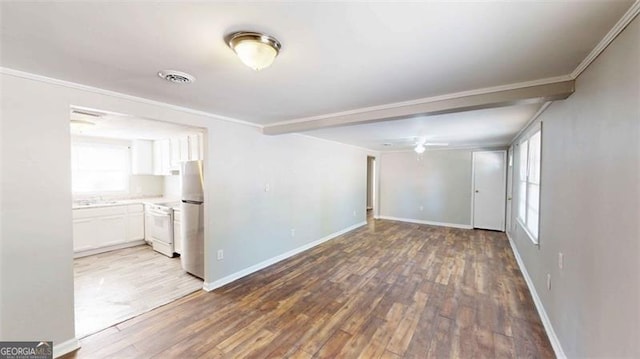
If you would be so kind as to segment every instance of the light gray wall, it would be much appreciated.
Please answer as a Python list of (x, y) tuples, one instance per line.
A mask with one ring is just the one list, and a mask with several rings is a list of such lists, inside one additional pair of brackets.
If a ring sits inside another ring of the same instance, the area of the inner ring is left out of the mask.
[[(569, 99), (552, 104), (539, 118), (543, 124), (540, 238), (540, 247), (534, 246), (518, 223), (511, 234), (567, 357), (640, 357), (640, 68), (640, 19), (636, 18), (576, 81), (576, 91)], [(515, 161), (514, 194), (518, 194), (517, 187), (518, 150), (516, 146)], [(564, 252), (564, 270), (558, 267), (558, 252)], [(546, 288), (546, 273), (552, 275), (552, 290)], [(517, 202), (515, 202), (512, 221), (516, 220)]]
[[(472, 150), (438, 150), (436, 151), (426, 151), (419, 161), (416, 152), (404, 152), (382, 153), (380, 157), (380, 216), (462, 225), (470, 225), (471, 217), (471, 194)], [(422, 205), (424, 210), (419, 210)]]
[[(207, 253), (215, 253), (220, 249), (224, 250), (224, 261), (210, 261), (206, 271), (209, 282), (229, 275), (365, 220), (366, 184), (366, 152), (352, 147), (298, 135), (276, 136), (264, 136), (255, 128), (230, 124), (221, 124), (218, 131), (212, 132), (211, 162), (214, 167), (212, 177), (207, 183), (212, 188), (209, 197), (209, 224), (213, 231), (214, 240), (208, 242)], [(295, 237), (291, 236), (291, 229), (295, 229)], [(265, 187), (268, 183), (270, 190), (266, 192)]]
[[(206, 129), (205, 193), (207, 203), (205, 210), (208, 226), (205, 234), (207, 258), (205, 279), (210, 282), (365, 220), (366, 152), (353, 147), (297, 135), (263, 136), (258, 128), (222, 121), (210, 116), (133, 98), (114, 96), (90, 89), (84, 90), (3, 73), (0, 77), (2, 133), (0, 145), (2, 169), (1, 178), (2, 218), (0, 254), (0, 340), (53, 340), (55, 345), (74, 339), (70, 146), (69, 113), (71, 105), (98, 109), (199, 127)], [(225, 260), (216, 262), (214, 249), (225, 249)], [(264, 192), (265, 183), (270, 183), (271, 192)], [(296, 228), (296, 237), (291, 237), (290, 228)]]

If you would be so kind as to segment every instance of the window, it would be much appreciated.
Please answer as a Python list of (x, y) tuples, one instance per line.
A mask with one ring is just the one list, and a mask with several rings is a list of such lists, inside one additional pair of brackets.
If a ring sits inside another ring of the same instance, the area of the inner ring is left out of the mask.
[(519, 177), (518, 218), (521, 223), (530, 236), (534, 243), (538, 243), (539, 213), (540, 181), (541, 138), (541, 131), (539, 130), (526, 140), (520, 143), (519, 150)]
[(129, 168), (129, 150), (127, 146), (110, 144), (94, 143), (74, 142), (71, 149), (72, 155), (72, 193), (77, 194), (124, 193), (128, 192), (130, 171)]

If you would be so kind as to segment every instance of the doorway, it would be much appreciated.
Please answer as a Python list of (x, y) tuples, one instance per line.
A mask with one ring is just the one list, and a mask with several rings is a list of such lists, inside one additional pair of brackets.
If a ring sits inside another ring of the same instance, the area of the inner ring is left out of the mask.
[(513, 180), (513, 146), (511, 146), (508, 151), (507, 156), (507, 192), (506, 197), (506, 227), (505, 231), (509, 234), (511, 234), (512, 226), (512, 214)]
[(375, 178), (376, 168), (376, 161), (375, 157), (371, 156), (367, 156), (367, 160), (366, 187), (366, 208), (367, 218), (371, 217), (375, 214), (376, 200), (375, 188), (376, 188)]
[(496, 151), (483, 151), (473, 152), (472, 159), (472, 226), (475, 228), (501, 231), (505, 231), (505, 204), (506, 182), (506, 151), (502, 150)]
[(203, 165), (205, 153), (206, 129), (176, 124), (98, 110), (72, 107), (70, 115), (70, 137), (72, 177), (72, 215), (74, 263), (74, 295), (76, 337), (81, 338), (178, 299), (202, 288), (203, 280), (189, 273), (195, 272), (182, 264), (187, 254), (185, 243), (194, 241), (192, 235), (185, 236), (192, 220), (181, 204), (187, 164)]

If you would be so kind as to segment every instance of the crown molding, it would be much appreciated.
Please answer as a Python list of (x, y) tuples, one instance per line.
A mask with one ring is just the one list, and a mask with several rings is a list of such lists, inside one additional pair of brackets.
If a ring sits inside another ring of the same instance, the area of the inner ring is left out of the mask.
[(65, 87), (69, 88), (93, 93), (117, 98), (136, 102), (151, 105), (167, 108), (172, 110), (184, 112), (195, 115), (201, 116), (232, 123), (259, 128), (264, 126), (246, 121), (202, 111), (149, 99), (108, 90), (59, 79), (48, 77), (41, 75), (26, 72), (4, 67), (0, 67), (0, 74), (12, 76), (36, 81)]
[(577, 78), (615, 39), (631, 22), (640, 12), (640, 0), (637, 0), (628, 10), (587, 56), (573, 71), (569, 76), (573, 79)]
[(520, 89), (542, 85), (553, 84), (573, 80), (569, 75), (564, 75), (555, 77), (523, 82), (477, 89), (424, 98), (381, 105), (366, 107), (350, 110), (314, 116), (276, 122), (263, 126), (266, 128), (273, 126), (287, 125), (305, 122), (345, 116), (355, 115), (374, 111), (387, 110), (446, 100), (456, 99), (471, 96), (482, 95), (502, 91), (506, 91)]
[[(307, 130), (304, 125), (333, 119), (353, 117), (361, 117), (367, 113), (384, 112), (389, 113), (395, 110), (401, 111), (406, 108), (419, 106), (442, 101), (454, 101), (475, 96), (487, 95), (498, 92), (505, 92), (539, 86), (556, 84), (575, 80), (615, 39), (634, 19), (640, 12), (640, 0), (636, 0), (626, 12), (596, 46), (570, 74), (566, 75), (530, 81), (471, 90), (424, 98), (356, 109), (345, 111), (276, 122), (267, 125), (263, 125), (180, 106), (80, 84), (3, 67), (0, 67), (0, 73), (13, 76), (57, 85), (123, 99), (162, 107), (223, 121), (259, 128), (266, 134), (275, 134), (296, 132)], [(539, 116), (549, 105), (545, 105), (530, 121), (525, 128)], [(313, 128), (339, 126), (343, 124), (333, 124), (329, 126), (318, 126)], [(344, 124), (350, 124), (367, 123), (357, 121)], [(388, 117), (381, 120), (392, 120), (397, 118)]]
[[(303, 124), (309, 124), (314, 122), (338, 118), (346, 118), (354, 116), (362, 116), (363, 114), (382, 111), (389, 111), (441, 101), (462, 99), (468, 97), (488, 94), (497, 92), (514, 90), (541, 85), (545, 85), (575, 80), (615, 39), (634, 19), (640, 12), (640, 0), (636, 0), (626, 12), (596, 46), (570, 74), (549, 78), (466, 91), (419, 99), (357, 109), (277, 122), (263, 126), (263, 133), (270, 134), (288, 133), (293, 129), (300, 131), (305, 131)], [(528, 127), (550, 104), (546, 102), (524, 128)], [(357, 122), (345, 124), (359, 124)], [(385, 120), (392, 120), (395, 118), (389, 118)]]
[(300, 137), (308, 138), (314, 140), (318, 140), (324, 142), (328, 142), (333, 144), (337, 144), (349, 147), (365, 152), (369, 153), (373, 153), (375, 154), (381, 152), (381, 151), (376, 150), (347, 143), (341, 142), (338, 141), (315, 136), (302, 133), (290, 133), (293, 135)]
[(263, 133), (270, 135), (308, 131), (316, 129), (349, 125), (356, 125), (408, 118), (414, 116), (423, 116), (509, 106), (520, 104), (529, 104), (564, 99), (571, 95), (574, 90), (574, 80), (569, 80), (565, 77), (549, 80), (521, 83), (513, 85), (488, 88), (422, 99), (415, 101), (404, 102), (328, 115), (263, 126)]
[[(491, 143), (483, 145), (461, 145), (451, 146), (431, 147), (427, 147), (426, 151), (423, 154), (431, 152), (447, 151), (462, 150), (476, 151), (487, 150), (501, 150), (508, 149), (509, 145), (501, 142), (502, 143)], [(378, 151), (382, 154), (401, 153), (412, 153), (416, 154), (414, 149), (399, 149), (395, 150), (382, 150)]]
[(528, 120), (525, 124), (518, 132), (513, 138), (507, 146), (509, 146), (513, 145), (522, 134), (529, 129), (529, 128), (539, 117), (551, 104), (552, 102), (550, 101), (545, 103), (544, 103), (532, 117), (532, 118)]

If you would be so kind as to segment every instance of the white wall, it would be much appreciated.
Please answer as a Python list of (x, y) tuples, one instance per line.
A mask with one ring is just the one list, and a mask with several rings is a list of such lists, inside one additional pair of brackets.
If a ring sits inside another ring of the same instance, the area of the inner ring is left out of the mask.
[(163, 187), (163, 193), (164, 197), (171, 198), (179, 199), (181, 194), (181, 184), (179, 175), (172, 175), (168, 176), (164, 176)]
[(129, 197), (135, 198), (148, 197), (162, 197), (164, 192), (164, 183), (165, 177), (161, 176), (149, 175), (131, 175), (129, 185), (130, 189), (130, 193)]
[(404, 152), (382, 153), (380, 157), (380, 217), (385, 218), (395, 218), (466, 226), (470, 226), (471, 216), (471, 194), (472, 150), (438, 150), (436, 151), (426, 151), (419, 160), (415, 152)]
[[(640, 357), (640, 44), (640, 19), (636, 18), (577, 80), (575, 93), (566, 100), (553, 103), (538, 119), (543, 122), (540, 239), (540, 247), (534, 246), (518, 223), (511, 235), (567, 357)], [(518, 152), (516, 148), (514, 168), (514, 194), (518, 194), (517, 185)], [(558, 264), (558, 251), (565, 254), (564, 270), (560, 270)], [(552, 290), (546, 288), (546, 273), (552, 275)], [(517, 202), (514, 201), (513, 222), (517, 214)]]
[[(69, 111), (71, 105), (86, 107), (194, 126), (207, 129), (207, 150), (205, 167), (207, 232), (206, 237), (206, 280), (210, 282), (274, 256), (293, 249), (365, 220), (366, 164), (367, 153), (353, 147), (296, 135), (264, 137), (258, 128), (219, 120), (214, 116), (88, 88), (80, 89), (60, 82), (56, 84), (24, 78), (14, 71), (5, 70), (0, 76), (2, 129), (1, 158), (3, 169), (12, 168), (1, 173), (2, 195), (0, 323), (1, 340), (53, 340), (56, 346), (74, 338), (72, 251)], [(225, 249), (225, 260), (216, 262), (214, 249)], [(264, 192), (265, 183), (270, 183), (271, 192)], [(290, 228), (296, 228), (296, 237), (291, 237)]]

